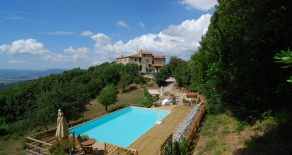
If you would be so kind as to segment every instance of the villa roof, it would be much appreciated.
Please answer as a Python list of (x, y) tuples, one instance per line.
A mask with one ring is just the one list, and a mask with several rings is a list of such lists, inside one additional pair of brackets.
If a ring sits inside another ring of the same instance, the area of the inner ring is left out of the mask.
[(163, 55), (157, 55), (155, 56), (151, 53), (153, 52), (144, 51), (140, 50), (138, 53), (131, 55), (127, 56), (123, 56), (123, 55), (115, 59), (131, 58), (141, 58), (143, 53), (143, 55), (153, 55), (153, 58), (158, 59), (165, 59), (165, 56)]
[(115, 59), (131, 58), (140, 58), (141, 56), (137, 53), (129, 56), (121, 56)]
[(152, 57), (155, 57), (153, 58), (160, 59), (165, 59), (165, 56), (163, 55), (157, 55)]
[(152, 64), (152, 66), (157, 67), (163, 67), (165, 65), (163, 64)]
[(150, 55), (152, 55), (152, 52), (142, 51), (140, 51), (141, 54)]
[(132, 57), (137, 58), (142, 57), (138, 54), (139, 53), (135, 54), (129, 56), (127, 57)]

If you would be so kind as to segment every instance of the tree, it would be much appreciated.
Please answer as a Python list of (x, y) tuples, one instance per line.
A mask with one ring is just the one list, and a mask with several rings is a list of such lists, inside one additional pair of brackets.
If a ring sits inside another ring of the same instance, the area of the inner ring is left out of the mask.
[(105, 106), (105, 110), (107, 111), (108, 106), (116, 103), (117, 99), (117, 91), (114, 85), (110, 84), (112, 85), (109, 85), (104, 88), (103, 88), (98, 97), (98, 101), (103, 105)]
[(179, 86), (187, 85), (190, 83), (191, 73), (189, 69), (189, 65), (188, 62), (183, 60), (183, 59), (176, 57), (171, 57), (169, 63), (166, 65), (156, 73), (155, 80), (156, 78), (156, 83), (159, 85), (163, 85), (168, 77), (174, 77)]
[(291, 74), (291, 69), (285, 70), (281, 70), (280, 65), (274, 63), (273, 58), (278, 51), (292, 47), (291, 37), (292, 33), (291, 25), (292, 21), (292, 3), (286, 0), (281, 1), (273, 0), (250, 1), (242, 0), (231, 0), (227, 1), (219, 0), (207, 32), (203, 37), (198, 50), (192, 57), (190, 65), (192, 74), (191, 84), (190, 89), (197, 90), (205, 95), (208, 99), (208, 112), (222, 112), (224, 109), (229, 111), (240, 120), (252, 122), (261, 117), (264, 112), (268, 110), (275, 110), (284, 107), (291, 107), (292, 96), (287, 95), (291, 91), (291, 87), (286, 81), (287, 77)]
[(126, 90), (127, 86), (131, 85), (130, 84), (135, 82), (137, 78), (139, 78), (140, 77), (139, 72), (139, 66), (135, 64), (128, 64), (124, 65), (120, 65), (120, 75), (121, 77), (119, 82), (119, 86), (122, 90), (123, 93)]
[[(275, 58), (277, 61), (275, 62), (281, 63), (286, 65), (288, 66), (284, 66), (284, 68), (291, 67), (292, 63), (292, 51), (288, 50), (289, 51), (281, 51), (281, 52), (276, 54)], [(289, 77), (291, 78), (287, 80), (288, 82), (292, 83), (292, 76)]]
[(155, 79), (156, 83), (160, 86), (164, 84), (165, 84), (165, 80), (169, 77), (171, 76), (171, 72), (169, 70), (167, 66), (165, 66), (161, 68), (155, 75)]
[(188, 85), (190, 81), (191, 73), (189, 69), (189, 64), (187, 62), (183, 61), (177, 65), (177, 69), (175, 69), (172, 73), (172, 77), (174, 77), (176, 81), (179, 86)]

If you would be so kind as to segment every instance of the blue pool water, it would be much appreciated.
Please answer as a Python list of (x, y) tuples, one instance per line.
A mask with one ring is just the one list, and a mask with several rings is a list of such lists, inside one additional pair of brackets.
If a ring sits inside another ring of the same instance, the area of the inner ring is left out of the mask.
[(91, 138), (95, 138), (98, 142), (105, 142), (125, 147), (127, 147), (137, 139), (145, 133), (156, 124), (157, 120), (161, 121), (165, 117), (171, 112), (164, 110), (156, 110), (144, 108), (136, 107), (128, 107), (112, 113), (91, 121), (85, 123), (68, 129), (71, 134), (74, 130), (76, 135), (87, 135)]

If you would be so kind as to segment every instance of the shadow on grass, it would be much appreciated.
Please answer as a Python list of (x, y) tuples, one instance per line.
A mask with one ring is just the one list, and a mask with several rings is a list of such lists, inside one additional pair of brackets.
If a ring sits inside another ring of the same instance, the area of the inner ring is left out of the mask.
[(237, 150), (233, 153), (236, 155), (248, 155), (252, 154), (269, 155), (282, 154), (280, 155), (292, 154), (292, 118), (292, 114), (289, 113), (291, 112), (285, 112), (284, 117), (282, 114), (282, 118), (283, 119), (279, 118), (277, 126), (271, 129), (263, 135), (261, 136), (253, 137), (248, 141), (245, 143), (247, 147), (240, 149)]

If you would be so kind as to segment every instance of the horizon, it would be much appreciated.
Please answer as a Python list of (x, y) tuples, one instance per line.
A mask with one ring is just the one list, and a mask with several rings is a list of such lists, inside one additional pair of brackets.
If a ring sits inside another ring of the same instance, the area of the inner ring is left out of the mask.
[(216, 0), (210, 0), (206, 1), (200, 0), (145, 1), (133, 2), (129, 0), (125, 1), (121, 4), (117, 4), (113, 1), (96, 1), (90, 0), (85, 2), (80, 0), (72, 2), (68, 0), (58, 1), (41, 1), (34, 0), (28, 1), (21, 1), (11, 0), (11, 1), (0, 1), (0, 33), (2, 34), (0, 41), (0, 68), (22, 70), (72, 69), (79, 67), (83, 69), (106, 62), (112, 62), (117, 57), (121, 55), (129, 55), (135, 53), (141, 49), (153, 52), (158, 55), (164, 55), (168, 58), (171, 56), (176, 56), (188, 60), (192, 54), (194, 54), (199, 45), (201, 38), (206, 32), (210, 23), (210, 19), (215, 9)]

